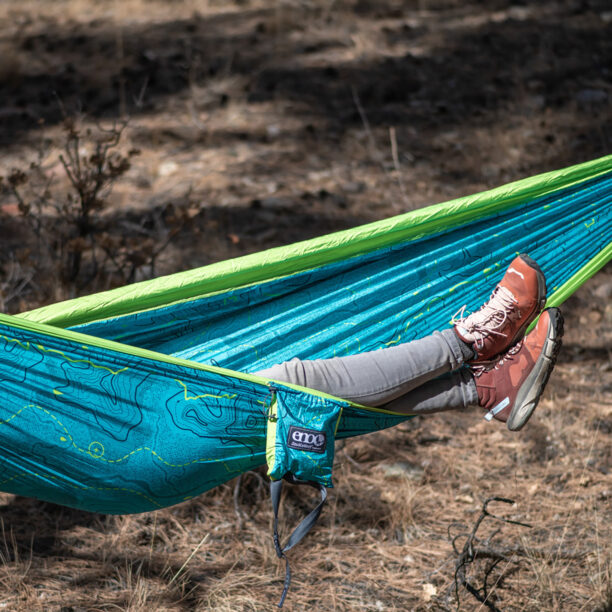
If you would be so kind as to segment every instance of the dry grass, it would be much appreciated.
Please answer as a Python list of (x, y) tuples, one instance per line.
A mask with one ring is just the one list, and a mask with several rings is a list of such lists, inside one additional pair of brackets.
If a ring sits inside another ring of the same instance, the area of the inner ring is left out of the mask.
[[(602, 3), (547, 2), (515, 6), (502, 0), (487, 4), (453, 1), (334, 0), (282, 1), (25, 0), (0, 3), (0, 88), (11, 100), (0, 112), (0, 176), (30, 163), (40, 137), (58, 139), (58, 113), (45, 96), (59, 82), (62, 101), (76, 109), (82, 102), (92, 124), (128, 110), (133, 115), (124, 146), (143, 151), (111, 196), (109, 220), (133, 223), (147, 212), (185, 211), (191, 221), (158, 262), (162, 274), (340, 229), (602, 155), (610, 150), (610, 103), (580, 102), (582, 89), (609, 96), (610, 19)], [(566, 345), (537, 413), (522, 434), (514, 435), (474, 413), (438, 415), (337, 445), (334, 488), (317, 529), (290, 555), (294, 578), (285, 609), (392, 611), (486, 610), (462, 588), (458, 606), (454, 590), (456, 556), (448, 535), (471, 531), (485, 499), (495, 495), (515, 499), (516, 506), (493, 505), (495, 513), (533, 525), (532, 529), (486, 520), (477, 534), (504, 552), (503, 559), (489, 577), (491, 600), (503, 612), (609, 612), (612, 608), (612, 311), (605, 288), (612, 283), (612, 269), (601, 272), (566, 305)], [(176, 507), (144, 515), (118, 517), (94, 515), (0, 493), (0, 611), (256, 611), (273, 609), (283, 588), (284, 565), (277, 560), (271, 538), (272, 512), (262, 472), (256, 471)], [(8, 257), (17, 235), (7, 220), (15, 205), (0, 193), (0, 304), (13, 311), (33, 308), (32, 275)], [(312, 501), (290, 490), (285, 499), (280, 533), (287, 534)], [(477, 560), (466, 569), (471, 582), (481, 586), (489, 560)]]
[[(594, 401), (586, 381), (610, 388), (610, 365), (588, 356), (598, 346), (587, 346), (585, 357), (576, 362), (565, 353), (539, 409), (524, 434), (516, 435), (481, 420), (478, 414), (449, 414), (414, 420), (393, 429), (338, 444), (334, 489), (317, 529), (290, 555), (294, 578), (286, 606), (287, 610), (456, 610), (454, 575), (456, 558), (448, 535), (471, 530), (484, 500), (493, 495), (514, 498), (515, 506), (491, 505), (491, 512), (532, 525), (531, 529), (486, 520), (478, 534), (484, 540), (498, 529), (490, 543), (506, 555), (490, 578), (492, 600), (502, 611), (599, 611), (610, 610), (612, 525), (610, 463), (610, 433), (612, 410), (609, 393)], [(0, 548), (0, 599), (7, 609), (140, 610), (270, 610), (280, 595), (285, 566), (276, 560), (271, 537), (271, 510), (267, 492), (259, 473), (252, 473), (180, 506), (145, 515), (115, 517), (91, 515), (5, 495)], [(312, 501), (302, 499), (303, 492), (287, 492), (280, 531), (286, 535)], [(580, 309), (570, 307), (568, 343), (578, 336)], [(482, 583), (487, 560), (476, 561), (467, 571), (474, 584)], [(460, 588), (460, 611), (486, 609)], [(578, 299), (590, 299), (591, 289), (612, 276), (604, 273), (579, 293)], [(600, 342), (609, 342), (611, 323), (597, 328)]]

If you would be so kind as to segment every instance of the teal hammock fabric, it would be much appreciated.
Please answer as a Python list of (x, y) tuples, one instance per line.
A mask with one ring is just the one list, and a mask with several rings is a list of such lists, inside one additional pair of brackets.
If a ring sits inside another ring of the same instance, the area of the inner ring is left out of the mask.
[(463, 304), (474, 310), (486, 299), (510, 260), (521, 251), (536, 259), (548, 278), (548, 305), (558, 305), (612, 257), (612, 155), (602, 159), (332, 235), (12, 316), (0, 314), (0, 489), (92, 511), (112, 513), (143, 512), (182, 502), (265, 462), (267, 416), (273, 398), (316, 415), (342, 409), (336, 435), (342, 439), (399, 424), (406, 416), (357, 405), (322, 393), (259, 378), (251, 373), (292, 357), (317, 358), (368, 351), (411, 340), (448, 326), (450, 318)]

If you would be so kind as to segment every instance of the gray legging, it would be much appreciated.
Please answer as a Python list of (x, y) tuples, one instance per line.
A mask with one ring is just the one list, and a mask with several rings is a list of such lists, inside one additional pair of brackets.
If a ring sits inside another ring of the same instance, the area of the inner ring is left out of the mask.
[(300, 360), (296, 358), (256, 373), (270, 379), (287, 382), (322, 391), (360, 404), (383, 407), (394, 412), (409, 414), (423, 414), (463, 408), (477, 403), (477, 392), (473, 377), (467, 368), (460, 367), (468, 360), (474, 357), (472, 349), (458, 338), (452, 328), (418, 340), (392, 347), (350, 356), (315, 360)]

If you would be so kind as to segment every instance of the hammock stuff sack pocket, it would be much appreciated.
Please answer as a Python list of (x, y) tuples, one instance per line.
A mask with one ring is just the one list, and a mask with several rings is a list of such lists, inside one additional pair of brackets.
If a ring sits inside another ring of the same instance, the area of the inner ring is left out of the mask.
[[(271, 480), (270, 488), (274, 514), (274, 541), (277, 557), (285, 559), (286, 571), (283, 592), (278, 607), (282, 607), (289, 588), (291, 577), (289, 562), (285, 553), (299, 543), (315, 524), (327, 499), (327, 488), (332, 486), (332, 473), (335, 437), (345, 403), (330, 398), (313, 395), (307, 396), (289, 387), (271, 387), (272, 394), (267, 416), (266, 458), (268, 466), (268, 474)], [(319, 490), (321, 498), (317, 506), (302, 520), (289, 537), (285, 545), (281, 546), (278, 531), (278, 517), (283, 481), (298, 485), (307, 485)]]

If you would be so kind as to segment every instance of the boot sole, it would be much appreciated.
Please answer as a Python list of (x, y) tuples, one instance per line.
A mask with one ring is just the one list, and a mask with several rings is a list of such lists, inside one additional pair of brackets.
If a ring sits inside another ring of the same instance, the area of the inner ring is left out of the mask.
[(534, 411), (545, 388), (555, 364), (562, 343), (561, 339), (563, 335), (563, 317), (559, 309), (551, 308), (547, 310), (550, 319), (545, 342), (542, 351), (530, 373), (521, 386), (515, 399), (514, 405), (507, 420), (507, 428), (512, 431), (518, 431), (526, 424)]

